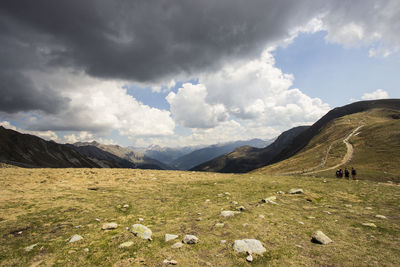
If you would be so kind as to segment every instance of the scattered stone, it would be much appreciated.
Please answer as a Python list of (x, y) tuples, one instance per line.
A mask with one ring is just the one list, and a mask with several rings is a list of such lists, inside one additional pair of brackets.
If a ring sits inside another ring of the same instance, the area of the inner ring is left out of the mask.
[(224, 195), (221, 193), (220, 193), (216, 196), (221, 197)]
[(221, 211), (220, 216), (225, 217), (232, 217), (236, 214), (241, 213), (237, 211), (232, 211), (228, 210), (226, 211)]
[(284, 194), (284, 192), (282, 191), (278, 191), (277, 194)]
[(174, 260), (170, 260), (166, 259), (163, 261), (163, 264), (168, 265), (177, 265), (178, 263), (178, 262)]
[(249, 254), (246, 258), (246, 259), (248, 262), (252, 262), (253, 260), (253, 258), (251, 254)]
[(201, 215), (200, 211), (199, 213), (198, 211), (197, 215)]
[(261, 214), (257, 216), (261, 219), (265, 219), (265, 216)]
[(75, 228), (79, 229), (77, 228), (82, 228), (84, 226), (80, 225), (75, 226), (73, 227)]
[(239, 202), (235, 201), (230, 202), (234, 205), (238, 205), (238, 203)]
[(235, 240), (233, 244), (233, 248), (236, 252), (243, 253), (247, 253), (262, 254), (267, 251), (266, 250), (260, 241), (255, 239), (245, 239), (241, 240)]
[(179, 237), (178, 235), (170, 234), (165, 234), (164, 240), (166, 241), (164, 242), (167, 242), (171, 240), (173, 240)]
[(121, 248), (126, 248), (131, 246), (135, 243), (132, 241), (128, 241), (126, 242), (125, 242), (119, 245), (118, 247)]
[(155, 178), (152, 178), (153, 181), (157, 180), (157, 178), (153, 177)]
[(311, 216), (306, 217), (309, 219), (315, 219), (317, 217)]
[(273, 196), (269, 197), (262, 199), (262, 202), (265, 203), (277, 205), (278, 204), (274, 201), (277, 199), (276, 196)]
[(329, 211), (323, 211), (323, 212), (328, 214), (329, 215), (333, 214)]
[(304, 222), (300, 221), (298, 223), (302, 225), (304, 225)]
[(214, 225), (216, 228), (220, 228), (224, 227), (225, 224), (223, 223), (217, 223)]
[(247, 223), (245, 223), (241, 225), (244, 227), (246, 227), (250, 224)]
[(38, 245), (37, 243), (32, 245), (25, 247), (24, 251), (25, 249), (25, 252), (31, 252), (29, 251), (34, 250), (32, 249)]
[(89, 248), (86, 248), (85, 247), (84, 252), (89, 252)]
[(372, 210), (372, 207), (365, 207), (366, 210)]
[(371, 227), (376, 228), (377, 226), (373, 223), (362, 223), (363, 226)]
[(127, 204), (123, 205), (123, 208), (129, 208), (129, 206), (130, 205)]
[(374, 217), (382, 219), (387, 219), (387, 217), (383, 215), (377, 215)]
[(236, 210), (240, 211), (244, 211), (245, 209), (245, 207), (243, 206), (240, 206), (236, 207)]
[(83, 237), (79, 235), (75, 234), (76, 235), (73, 235), (69, 241), (69, 243), (71, 243), (79, 241), (83, 239)]
[(210, 202), (210, 199), (206, 199), (205, 202)]
[(192, 235), (185, 235), (185, 237), (184, 237), (182, 242), (186, 244), (195, 244), (199, 242), (199, 240), (196, 236)]
[(75, 250), (70, 250), (69, 249), (68, 254), (72, 254), (76, 252)]
[(345, 207), (350, 208), (353, 206), (350, 204), (345, 204)]
[(130, 182), (134, 182), (136, 181), (132, 178), (128, 181)]
[(227, 241), (225, 240), (220, 240), (220, 244), (226, 244)]
[(296, 243), (296, 247), (301, 248), (303, 248), (301, 245), (297, 244)]
[(138, 218), (138, 221), (144, 221), (144, 219), (142, 218)]
[(324, 245), (333, 242), (332, 240), (321, 231), (317, 231), (313, 234), (312, 238), (312, 242), (322, 244)]
[(291, 194), (303, 194), (304, 193), (302, 189), (298, 188), (292, 188), (294, 189), (290, 189), (288, 193)]
[(135, 224), (130, 227), (130, 233), (131, 231), (134, 235), (143, 239), (152, 240), (151, 238), (152, 232), (149, 228), (141, 224)]
[(103, 230), (109, 230), (116, 229), (118, 226), (118, 224), (113, 222), (111, 223), (107, 223), (103, 224), (102, 229)]
[(225, 192), (224, 194), (230, 196), (231, 194), (229, 192)]
[(175, 243), (170, 247), (176, 249), (183, 247), (184, 244), (181, 242), (177, 242)]
[(273, 196), (269, 197), (262, 199), (262, 202), (265, 203), (270, 203), (272, 201), (273, 202), (277, 199), (276, 196)]
[(196, 218), (196, 221), (201, 221), (203, 219), (199, 218)]

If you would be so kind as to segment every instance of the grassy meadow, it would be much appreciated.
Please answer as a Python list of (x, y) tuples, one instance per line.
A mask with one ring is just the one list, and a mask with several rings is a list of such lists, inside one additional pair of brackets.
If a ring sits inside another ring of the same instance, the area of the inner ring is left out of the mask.
[[(339, 266), (400, 266), (400, 187), (396, 184), (299, 176), (277, 176), (254, 173), (240, 175), (191, 172), (115, 169), (42, 169), (0, 168), (0, 266), (163, 266), (163, 259), (176, 260), (179, 266)], [(268, 251), (261, 256), (256, 254), (252, 263), (245, 262), (246, 255), (234, 252), (231, 245), (235, 239), (254, 238), (260, 240)], [(136, 223), (144, 224), (153, 231), (152, 241), (142, 240), (130, 233), (126, 228)], [(176, 249), (171, 248), (171, 244), (181, 240), (185, 234), (194, 234), (200, 239), (199, 243)], [(327, 245), (311, 243), (311, 236), (315, 230), (321, 230), (335, 242)], [(221, 210), (232, 210), (241, 205), (246, 208), (243, 212), (230, 218), (220, 217)], [(277, 194), (278, 191), (288, 192), (292, 188), (302, 188), (305, 193), (296, 195)], [(112, 230), (101, 230), (102, 224), (115, 221), (119, 228)], [(262, 198), (277, 196), (276, 205), (260, 203)], [(166, 233), (179, 235), (179, 239), (165, 242), (163, 237)], [(74, 243), (67, 242), (75, 234), (81, 235), (84, 239)], [(133, 246), (119, 249), (119, 244), (132, 240)], [(24, 248), (37, 243), (32, 250), (27, 252)], [(362, 223), (374, 223), (376, 227), (363, 226)], [(225, 223), (224, 227), (215, 227), (215, 223)], [(376, 218), (377, 214), (386, 216), (386, 219)]]

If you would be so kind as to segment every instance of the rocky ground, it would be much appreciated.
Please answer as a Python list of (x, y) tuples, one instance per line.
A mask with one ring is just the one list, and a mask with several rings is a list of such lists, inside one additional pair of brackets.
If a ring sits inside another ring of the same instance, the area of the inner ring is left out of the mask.
[(238, 175), (190, 172), (112, 169), (39, 169), (1, 168), (0, 173), (0, 266), (7, 266), (164, 266), (168, 265), (189, 266), (239, 266), (243, 265), (266, 266), (308, 266), (312, 265), (349, 266), (397, 266), (400, 262), (400, 186), (394, 183), (386, 183), (305, 177), (290, 177), (255, 174)]

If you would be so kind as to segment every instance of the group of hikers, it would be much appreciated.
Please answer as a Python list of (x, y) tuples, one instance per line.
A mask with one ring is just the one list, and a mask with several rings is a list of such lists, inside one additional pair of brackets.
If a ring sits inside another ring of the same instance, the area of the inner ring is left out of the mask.
[[(336, 177), (339, 178), (343, 178), (343, 174), (345, 178), (350, 179), (350, 172), (346, 167), (344, 171), (342, 169), (338, 169), (336, 172)], [(352, 167), (351, 170), (351, 175), (353, 180), (356, 180), (356, 176), (357, 174), (356, 169)]]

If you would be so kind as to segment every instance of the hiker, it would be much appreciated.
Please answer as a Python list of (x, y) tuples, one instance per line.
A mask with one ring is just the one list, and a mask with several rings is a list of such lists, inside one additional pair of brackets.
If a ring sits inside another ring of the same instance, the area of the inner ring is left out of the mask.
[(340, 178), (340, 173), (339, 169), (337, 170), (336, 171), (336, 178)]
[(343, 178), (343, 173), (342, 169), (339, 169), (339, 178)]
[(356, 174), (356, 169), (352, 167), (351, 171), (352, 179), (355, 180), (356, 180), (356, 176), (357, 172)]
[(349, 179), (349, 174), (350, 174), (347, 168), (345, 168), (345, 178)]

